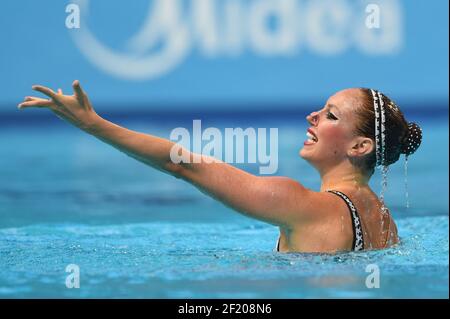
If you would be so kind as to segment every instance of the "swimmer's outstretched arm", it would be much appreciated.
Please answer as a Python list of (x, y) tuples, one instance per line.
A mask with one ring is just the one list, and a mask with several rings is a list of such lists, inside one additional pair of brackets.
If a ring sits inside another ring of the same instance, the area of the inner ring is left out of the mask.
[[(277, 225), (289, 228), (294, 225), (315, 218), (307, 212), (313, 212), (314, 192), (310, 191), (294, 180), (284, 177), (262, 177), (253, 175), (223, 162), (211, 163), (211, 158), (187, 151), (183, 152), (190, 158), (189, 163), (173, 163), (170, 157), (170, 152), (175, 143), (169, 140), (150, 135), (137, 132), (121, 127), (100, 117), (94, 110), (86, 94), (81, 87), (78, 81), (73, 82), (74, 95), (63, 95), (61, 89), (57, 92), (45, 87), (37, 85), (32, 89), (47, 95), (50, 99), (27, 96), (25, 101), (19, 104), (19, 109), (31, 107), (43, 107), (48, 108), (58, 116), (84, 131), (94, 136), (136, 159), (159, 170), (189, 182), (205, 193), (245, 215)], [(193, 158), (201, 158), (203, 162), (197, 163)], [(319, 204), (315, 202), (315, 211)]]

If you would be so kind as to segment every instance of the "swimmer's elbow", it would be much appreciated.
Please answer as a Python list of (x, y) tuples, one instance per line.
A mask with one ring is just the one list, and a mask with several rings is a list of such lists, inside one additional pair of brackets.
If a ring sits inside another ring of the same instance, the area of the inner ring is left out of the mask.
[(163, 171), (172, 176), (173, 176), (178, 179), (182, 179), (186, 181), (191, 182), (194, 180), (196, 175), (198, 175), (198, 172), (193, 169), (193, 165), (186, 163), (180, 162), (182, 163), (173, 163), (172, 161), (168, 161), (162, 168)]
[(182, 179), (184, 177), (186, 168), (181, 164), (177, 164), (170, 161), (164, 165), (163, 170), (164, 171), (168, 174), (178, 179)]

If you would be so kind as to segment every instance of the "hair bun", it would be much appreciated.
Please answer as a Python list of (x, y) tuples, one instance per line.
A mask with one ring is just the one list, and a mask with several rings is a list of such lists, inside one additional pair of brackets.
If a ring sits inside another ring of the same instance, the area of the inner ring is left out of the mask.
[(402, 143), (401, 148), (401, 153), (406, 155), (410, 155), (412, 154), (417, 150), (421, 143), (422, 139), (422, 131), (420, 127), (415, 123), (414, 122), (410, 122), (409, 124), (408, 122), (408, 132), (405, 137)]

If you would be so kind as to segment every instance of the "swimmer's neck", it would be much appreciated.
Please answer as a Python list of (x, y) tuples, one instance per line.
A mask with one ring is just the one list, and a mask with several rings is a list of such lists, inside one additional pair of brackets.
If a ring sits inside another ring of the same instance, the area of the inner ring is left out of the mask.
[(334, 189), (338, 190), (343, 187), (350, 187), (363, 188), (368, 187), (370, 177), (356, 170), (352, 167), (339, 167), (339, 166), (321, 173), (321, 185), (320, 190), (321, 192)]

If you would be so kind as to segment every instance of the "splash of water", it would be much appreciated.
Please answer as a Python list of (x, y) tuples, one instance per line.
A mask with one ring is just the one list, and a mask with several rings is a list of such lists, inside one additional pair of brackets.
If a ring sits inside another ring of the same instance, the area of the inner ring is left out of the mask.
[(389, 166), (385, 165), (383, 165), (381, 169), (382, 178), (381, 187), (380, 200), (382, 204), (381, 210), (383, 214), (386, 213), (387, 208), (386, 208), (385, 204), (384, 195), (386, 191), (387, 187), (387, 177), (389, 169)]

